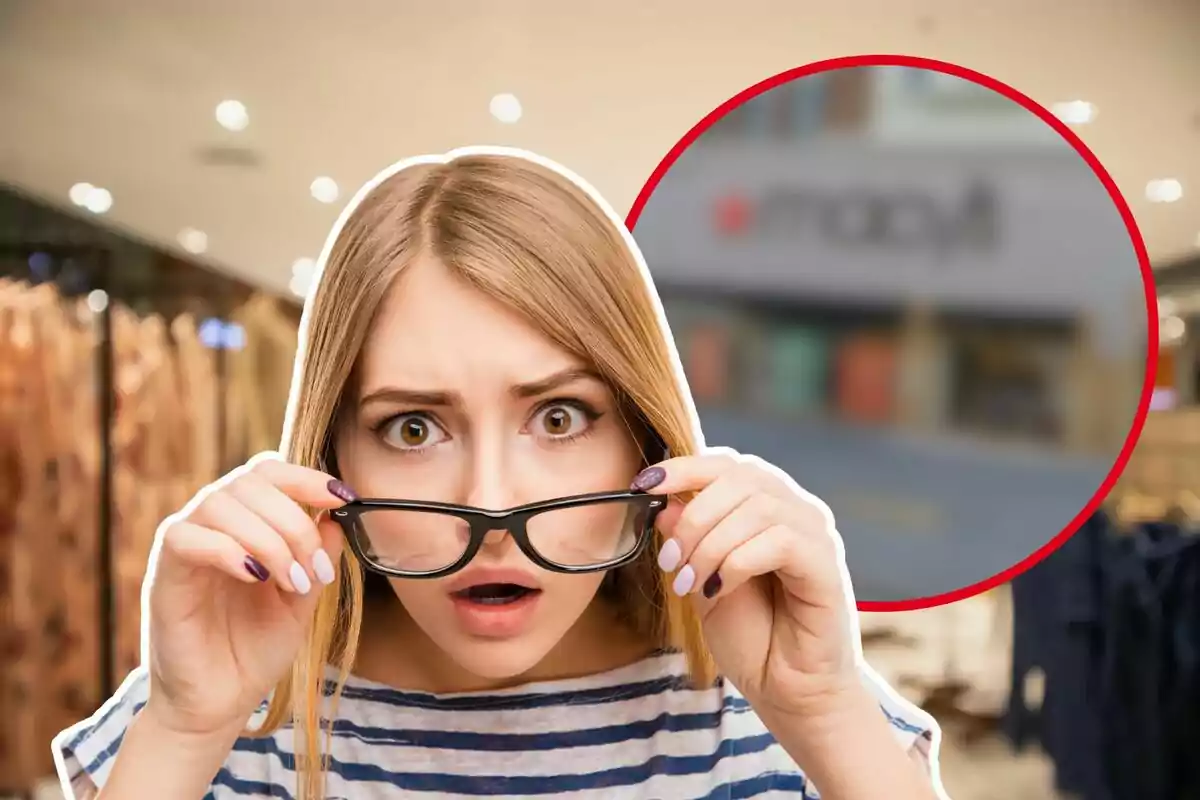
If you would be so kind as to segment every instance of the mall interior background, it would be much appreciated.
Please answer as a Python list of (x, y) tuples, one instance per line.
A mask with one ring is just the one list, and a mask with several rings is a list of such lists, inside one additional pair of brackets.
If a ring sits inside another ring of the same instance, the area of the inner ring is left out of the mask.
[[(623, 213), (660, 158), (699, 119), (745, 86), (806, 61), (853, 52), (907, 52), (949, 59), (1014, 83), (1066, 120), (1110, 169), (1142, 227), (1163, 295), (1154, 412), (1115, 497), (1137, 522), (1173, 515), (1200, 475), (1197, 346), (1189, 323), (1200, 311), (1200, 222), (1193, 186), (1200, 185), (1200, 108), (1193, 108), (1200, 61), (1181, 33), (1200, 24), (1190, 4), (1165, 2), (1049, 9), (1017, 3), (1005, 14), (898, 3), (851, 11), (812, 15), (749, 4), (739, 45), (714, 17), (677, 25), (643, 7), (569, 18), (518, 5), (503, 15), (480, 5), (468, 24), (365, 2), (359, 23), (314, 6), (304, 20), (275, 20), (269, 8), (180, 13), (101, 2), (84, 14), (57, 3), (0, 3), (0, 102), (12, 112), (0, 142), (0, 475), (15, 501), (0, 516), (10, 546), (1, 555), (0, 792), (26, 792), (50, 774), (49, 737), (91, 711), (138, 661), (139, 589), (156, 522), (211, 478), (277, 442), (301, 304), (323, 236), (352, 192), (376, 170), (400, 157), (482, 141), (531, 147), (580, 171)], [(891, 600), (934, 595), (986, 578), (1033, 552), (1066, 525), (1106, 475), (1125, 440), (1140, 394), (1147, 336), (1144, 289), (1122, 221), (1073, 152), (1030, 113), (955, 78), (892, 67), (805, 78), (762, 94), (713, 126), (662, 183), (635, 226), (678, 344), (709, 440), (766, 456), (829, 501), (839, 518), (860, 599)], [(1055, 784), (1091, 799), (1046, 746), (1014, 751), (1007, 723), (1011, 694), (1046, 695), (1063, 674), (1013, 684), (1013, 642), (1023, 634), (1007, 585), (962, 602), (929, 610), (862, 615), (868, 660), (903, 692), (935, 713), (945, 727), (945, 788), (957, 800), (1056, 797)], [(894, 261), (965, 252), (1008, 279), (1004, 287), (951, 297), (919, 292), (880, 271)], [(481, 58), (437, 60), (438, 80), (396, 80), (447, 43)], [(636, 62), (634, 87), (577, 60)], [(854, 264), (872, 291), (837, 292), (832, 270)], [(530, 47), (548, 43), (568, 67), (552, 80)], [(1116, 56), (1141, 58), (1141, 84), (1105, 68)], [(414, 28), (439, 32), (404, 49), (395, 44)], [(817, 266), (806, 284), (786, 278), (804, 264)], [(824, 172), (854, 176), (840, 186), (813, 179)], [(566, 48), (565, 31), (591, 29)], [(243, 100), (249, 124), (226, 104)]]

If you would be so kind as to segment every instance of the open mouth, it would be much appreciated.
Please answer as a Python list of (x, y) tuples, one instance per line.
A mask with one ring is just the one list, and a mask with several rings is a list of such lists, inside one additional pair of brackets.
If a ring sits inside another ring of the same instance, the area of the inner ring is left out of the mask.
[(505, 605), (510, 604), (539, 593), (541, 591), (516, 584), (508, 583), (490, 583), (477, 585), (461, 591), (453, 593), (455, 597), (474, 603), (485, 605)]

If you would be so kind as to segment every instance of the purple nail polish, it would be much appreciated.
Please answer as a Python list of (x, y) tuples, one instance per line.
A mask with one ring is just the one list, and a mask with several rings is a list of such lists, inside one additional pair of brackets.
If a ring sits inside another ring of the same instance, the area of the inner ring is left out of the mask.
[(345, 484), (336, 479), (331, 479), (327, 486), (328, 491), (334, 496), (342, 500), (347, 503), (355, 502), (358, 498), (357, 494)]
[(633, 481), (631, 485), (632, 489), (638, 491), (647, 491), (662, 483), (666, 477), (666, 472), (662, 467), (656, 466), (652, 466), (642, 471)]
[(713, 573), (705, 582), (702, 590), (705, 598), (711, 599), (717, 595), (721, 590), (723, 581), (719, 573)]
[(270, 575), (269, 571), (256, 559), (252, 556), (247, 555), (244, 561), (244, 566), (248, 573), (261, 582), (265, 582), (269, 579)]

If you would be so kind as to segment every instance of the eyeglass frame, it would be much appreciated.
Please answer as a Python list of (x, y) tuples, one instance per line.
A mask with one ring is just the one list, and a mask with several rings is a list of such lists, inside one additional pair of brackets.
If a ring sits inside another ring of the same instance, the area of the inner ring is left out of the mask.
[[(331, 517), (341, 525), (351, 549), (366, 569), (391, 577), (418, 579), (430, 579), (444, 577), (465, 568), (477, 555), (488, 533), (502, 530), (511, 535), (519, 548), (534, 564), (549, 571), (567, 574), (582, 574), (609, 570), (630, 563), (639, 556), (650, 539), (656, 517), (667, 504), (667, 497), (631, 490), (577, 495), (528, 504), (501, 511), (493, 511), (455, 504), (389, 499), (359, 499), (331, 512)], [(628, 553), (598, 564), (582, 566), (558, 564), (542, 556), (530, 541), (527, 526), (528, 521), (539, 514), (565, 509), (618, 502), (633, 505), (645, 514), (634, 546)], [(361, 515), (381, 510), (405, 510), (423, 513), (435, 513), (459, 518), (469, 524), (470, 538), (462, 555), (452, 563), (436, 570), (414, 571), (385, 566), (366, 554)]]
[[(585, 574), (610, 570), (634, 562), (650, 542), (656, 517), (668, 504), (668, 497), (631, 489), (627, 490), (580, 494), (525, 504), (505, 510), (489, 510), (470, 506), (440, 502), (374, 498), (354, 500), (330, 512), (330, 517), (340, 525), (352, 552), (365, 569), (388, 577), (410, 579), (433, 579), (445, 577), (463, 569), (476, 557), (488, 533), (502, 530), (512, 536), (521, 552), (535, 564), (545, 570), (562, 574)], [(635, 544), (629, 553), (596, 565), (572, 566), (555, 563), (542, 556), (530, 541), (527, 529), (528, 520), (542, 513), (590, 505), (637, 501), (645, 515)], [(411, 571), (384, 566), (368, 556), (363, 545), (364, 531), (361, 518), (366, 512), (390, 509), (442, 514), (459, 518), (469, 524), (470, 538), (462, 555), (452, 564), (435, 570)], [(664, 461), (671, 457), (668, 449), (655, 434), (653, 438), (661, 447)]]

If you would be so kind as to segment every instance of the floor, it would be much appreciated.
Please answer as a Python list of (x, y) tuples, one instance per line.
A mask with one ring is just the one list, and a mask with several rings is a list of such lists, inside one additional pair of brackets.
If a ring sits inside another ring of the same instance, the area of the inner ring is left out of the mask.
[(1053, 772), (1051, 763), (1037, 751), (1015, 756), (1006, 742), (995, 736), (967, 745), (947, 730), (940, 761), (943, 783), (947, 797), (953, 800), (1010, 800), (1015, 797), (1024, 800), (1067, 800), (1053, 790)]

